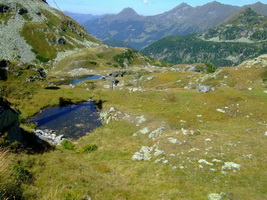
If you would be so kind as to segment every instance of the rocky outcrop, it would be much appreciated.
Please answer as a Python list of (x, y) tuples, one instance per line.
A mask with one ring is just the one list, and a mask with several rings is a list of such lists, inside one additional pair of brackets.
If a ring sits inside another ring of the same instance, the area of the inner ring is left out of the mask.
[(33, 132), (33, 133), (41, 139), (49, 143), (49, 144), (56, 145), (62, 144), (61, 143), (62, 141), (66, 139), (65, 138), (64, 135), (56, 135), (56, 132), (52, 130), (40, 130), (38, 129)]
[(11, 8), (9, 6), (5, 5), (0, 5), (0, 13), (4, 13), (9, 12), (7, 11)]
[(22, 144), (24, 144), (19, 126), (19, 121), (18, 117), (20, 113), (20, 112), (10, 107), (11, 105), (12, 104), (5, 99), (1, 97), (0, 100), (0, 133), (1, 135), (7, 132), (7, 139), (8, 139), (10, 143), (15, 142), (19, 142)]

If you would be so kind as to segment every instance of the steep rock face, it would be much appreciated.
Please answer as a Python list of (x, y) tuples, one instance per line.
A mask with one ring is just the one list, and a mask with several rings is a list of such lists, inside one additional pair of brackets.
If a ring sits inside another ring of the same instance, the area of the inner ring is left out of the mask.
[(45, 0), (34, 0), (30, 2), (21, 0), (8, 0), (0, 5), (0, 39), (1, 43), (0, 50), (0, 59), (13, 60), (18, 60), (29, 63), (36, 62), (46, 63), (50, 60), (56, 59), (59, 52), (66, 52), (75, 50), (75, 48), (82, 48), (96, 46), (101, 42), (87, 34), (83, 27), (62, 13), (50, 7)]

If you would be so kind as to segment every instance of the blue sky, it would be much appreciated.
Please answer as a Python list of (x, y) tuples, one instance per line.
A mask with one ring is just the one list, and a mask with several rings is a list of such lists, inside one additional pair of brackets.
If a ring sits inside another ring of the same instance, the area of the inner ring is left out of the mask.
[[(124, 8), (130, 7), (134, 9), (138, 14), (147, 16), (148, 15), (153, 15), (162, 13), (170, 10), (180, 4), (184, 2), (192, 6), (198, 6), (203, 5), (212, 1), (213, 0), (191, 0), (187, 1), (181, 0), (47, 0), (48, 4), (53, 7), (57, 8), (56, 3), (61, 11), (69, 11), (77, 13), (91, 14), (96, 15), (105, 14), (109, 13), (116, 14), (120, 12)], [(241, 6), (255, 3), (260, 0), (216, 0), (221, 3), (226, 4)], [(262, 3), (267, 4), (267, 0), (261, 0)]]

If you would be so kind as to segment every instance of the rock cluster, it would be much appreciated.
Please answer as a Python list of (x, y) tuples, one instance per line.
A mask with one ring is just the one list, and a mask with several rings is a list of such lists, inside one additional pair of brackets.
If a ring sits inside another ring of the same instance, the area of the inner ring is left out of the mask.
[(58, 145), (65, 139), (64, 136), (65, 135), (61, 135), (57, 136), (55, 132), (56, 131), (50, 130), (43, 130), (45, 131), (41, 130), (38, 129), (33, 132), (33, 133), (41, 139), (53, 145)]

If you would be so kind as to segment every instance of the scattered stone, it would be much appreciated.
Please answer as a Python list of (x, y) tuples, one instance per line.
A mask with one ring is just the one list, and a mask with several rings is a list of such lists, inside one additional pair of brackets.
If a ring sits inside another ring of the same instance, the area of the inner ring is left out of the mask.
[(145, 146), (142, 146), (140, 152), (144, 154), (144, 160), (150, 160), (151, 159), (151, 155), (150, 154), (153, 150), (153, 148)]
[(214, 164), (209, 162), (204, 159), (201, 159), (197, 162), (199, 163), (208, 165), (213, 166)]
[(182, 142), (181, 142), (177, 139), (173, 137), (169, 137), (168, 139), (170, 143), (175, 144), (182, 144)]
[(216, 162), (219, 163), (220, 162), (224, 162), (222, 161), (217, 159), (213, 159), (212, 162)]
[(177, 169), (177, 166), (173, 166), (172, 169), (175, 170)]
[(222, 113), (226, 113), (226, 111), (222, 109), (217, 109), (215, 110)]
[(264, 94), (267, 94), (267, 90), (266, 90), (262, 92), (266, 93)]
[(140, 116), (138, 117), (138, 121), (136, 125), (137, 126), (139, 126), (147, 120), (143, 114), (142, 116)]
[(264, 134), (264, 136), (267, 136), (267, 130)]
[(155, 157), (157, 157), (164, 154), (165, 153), (164, 150), (160, 150), (157, 148), (156, 147), (154, 154)]
[(208, 195), (208, 200), (222, 200), (223, 198), (223, 193), (220, 194), (216, 193), (212, 193)]
[(249, 92), (250, 91), (254, 88), (248, 88)]
[(152, 77), (148, 77), (147, 80), (150, 81), (156, 78), (158, 76), (150, 76)]
[(246, 154), (248, 155), (244, 154), (243, 153), (243, 157), (246, 158), (251, 159), (253, 156), (253, 154)]
[(139, 153), (141, 152), (137, 152), (132, 156), (132, 160), (135, 161), (140, 161), (144, 160), (144, 158), (143, 154)]
[(132, 156), (132, 160), (136, 161), (149, 160), (151, 159), (151, 154), (150, 154), (153, 150), (153, 148), (145, 146), (142, 146), (139, 152), (137, 152)]
[(57, 136), (53, 130), (47, 130), (47, 129), (43, 131), (44, 130), (40, 130), (38, 129), (32, 132), (41, 139), (53, 145), (60, 145), (60, 144), (64, 139), (65, 141), (65, 139), (64, 135), (61, 135)]
[(156, 139), (164, 132), (165, 128), (163, 127), (161, 127), (151, 132), (148, 137), (154, 140)]
[(199, 151), (200, 149), (197, 148), (193, 148), (188, 151), (189, 152)]
[(161, 163), (166, 164), (170, 161), (166, 160), (165, 160)]
[(154, 161), (154, 164), (156, 164), (160, 162), (166, 158), (159, 158), (161, 159), (156, 159), (158, 160)]
[(196, 90), (200, 92), (209, 92), (211, 89), (211, 87), (207, 85), (200, 85), (196, 87)]
[(147, 134), (149, 131), (150, 130), (146, 127), (142, 129), (139, 131), (139, 132), (143, 134)]
[(181, 130), (183, 135), (194, 136), (202, 134), (198, 131), (184, 129), (182, 128)]
[(225, 162), (223, 167), (222, 165), (222, 170), (228, 169), (229, 170), (240, 170), (241, 166), (240, 164), (237, 164), (233, 162), (226, 162)]

